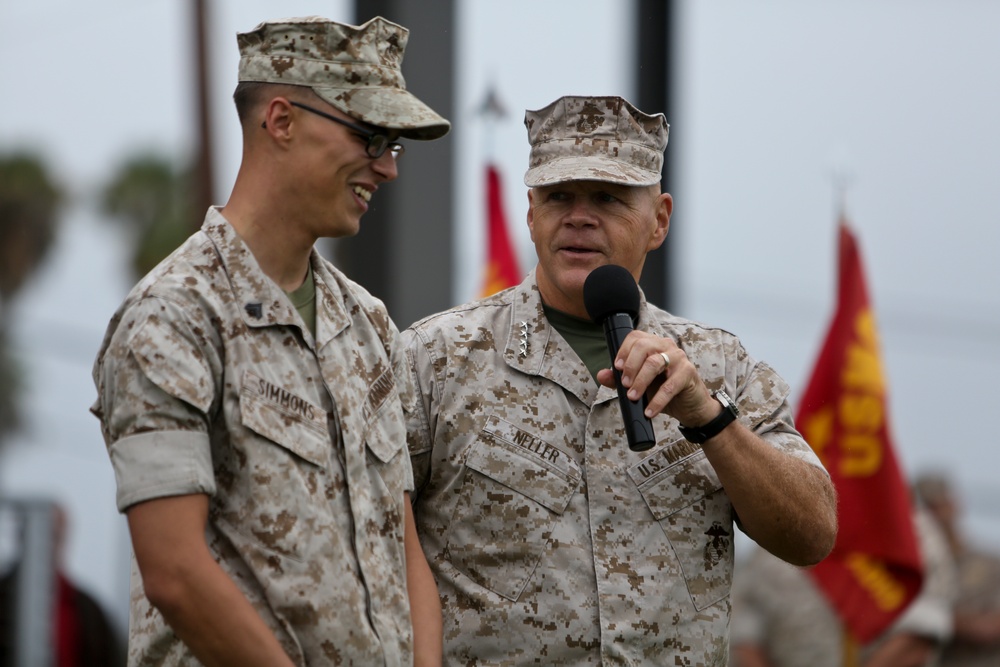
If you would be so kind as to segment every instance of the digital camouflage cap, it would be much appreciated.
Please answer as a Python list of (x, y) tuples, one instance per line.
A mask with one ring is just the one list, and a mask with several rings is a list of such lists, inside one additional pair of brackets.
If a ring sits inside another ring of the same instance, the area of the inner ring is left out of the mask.
[(524, 178), (525, 186), (533, 187), (578, 180), (596, 180), (632, 186), (649, 186), (660, 182), (665, 148), (667, 144), (669, 127), (663, 114), (647, 115), (622, 98), (614, 96), (596, 97), (564, 96), (542, 109), (525, 113), (525, 120), (531, 149), (528, 168)]
[(332, 106), (357, 119), (381, 128), (400, 130), (402, 136), (413, 139), (437, 139), (448, 132), (451, 124), (406, 89), (401, 67), (409, 32), (406, 28), (378, 16), (357, 27), (314, 16), (268, 21), (260, 24), (248, 32), (238, 33), (237, 40), (241, 56), (238, 75), (240, 81), (307, 86)]

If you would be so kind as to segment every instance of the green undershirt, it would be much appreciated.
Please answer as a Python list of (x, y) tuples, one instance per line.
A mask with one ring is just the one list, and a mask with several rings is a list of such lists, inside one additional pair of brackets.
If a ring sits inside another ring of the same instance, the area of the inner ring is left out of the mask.
[(543, 310), (549, 322), (563, 337), (585, 364), (596, 382), (596, 375), (599, 370), (610, 367), (610, 358), (605, 336), (602, 325), (561, 312), (543, 304)]
[(293, 291), (286, 293), (302, 319), (309, 329), (315, 340), (316, 332), (316, 320), (315, 285), (312, 267), (310, 263), (306, 277), (302, 285)]

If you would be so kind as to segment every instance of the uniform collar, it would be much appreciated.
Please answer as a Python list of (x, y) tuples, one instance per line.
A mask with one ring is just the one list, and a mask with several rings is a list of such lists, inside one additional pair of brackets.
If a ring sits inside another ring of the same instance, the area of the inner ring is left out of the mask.
[(535, 271), (531, 271), (522, 283), (512, 291), (511, 315), (510, 328), (503, 356), (509, 366), (529, 375), (542, 376), (558, 384), (590, 406), (598, 396), (599, 389), (586, 366), (565, 340), (551, 325), (545, 315), (537, 284)]
[[(586, 366), (559, 333), (552, 327), (545, 315), (537, 284), (535, 271), (531, 271), (524, 281), (512, 291), (510, 329), (503, 355), (508, 366), (527, 374), (546, 377), (576, 395), (579, 399), (590, 406), (595, 400), (604, 401), (618, 398), (616, 390), (597, 385)], [(662, 326), (651, 318), (650, 309), (640, 288), (640, 306), (638, 328), (661, 336), (665, 335)]]
[[(202, 230), (216, 247), (238, 304), (243, 322), (251, 328), (281, 325), (299, 327), (307, 339), (311, 337), (286, 293), (262, 271), (255, 257), (217, 207), (211, 207), (208, 212)], [(340, 283), (313, 247), (310, 258), (316, 286), (317, 320), (317, 337), (322, 345), (349, 325)]]

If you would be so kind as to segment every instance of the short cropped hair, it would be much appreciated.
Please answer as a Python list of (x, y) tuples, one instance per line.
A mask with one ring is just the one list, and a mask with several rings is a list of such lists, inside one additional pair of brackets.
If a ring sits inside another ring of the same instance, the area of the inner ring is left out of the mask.
[(247, 81), (240, 81), (234, 91), (233, 98), (240, 123), (244, 125), (250, 120), (254, 111), (259, 105), (276, 96), (283, 95), (296, 99), (301, 99), (306, 101), (319, 99), (311, 88), (304, 86)]

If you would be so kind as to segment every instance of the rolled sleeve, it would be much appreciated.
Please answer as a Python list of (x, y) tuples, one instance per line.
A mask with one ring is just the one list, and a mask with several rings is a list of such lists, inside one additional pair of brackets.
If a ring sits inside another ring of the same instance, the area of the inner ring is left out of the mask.
[(116, 502), (119, 511), (124, 512), (132, 505), (155, 498), (196, 493), (215, 494), (216, 488), (212, 465), (210, 443), (207, 434), (188, 431), (160, 431), (143, 433), (122, 438), (111, 445), (109, 449), (117, 484)]
[(130, 304), (112, 327), (94, 370), (99, 397), (91, 411), (101, 419), (103, 432), (116, 477), (117, 489), (116, 503), (120, 512), (141, 501), (165, 496), (198, 493), (214, 494), (215, 489), (208, 420), (217, 395), (218, 355), (213, 344), (200, 333), (208, 330), (201, 322), (192, 322), (183, 309), (169, 300), (151, 297)]

